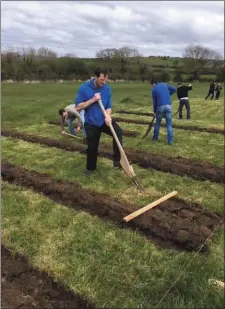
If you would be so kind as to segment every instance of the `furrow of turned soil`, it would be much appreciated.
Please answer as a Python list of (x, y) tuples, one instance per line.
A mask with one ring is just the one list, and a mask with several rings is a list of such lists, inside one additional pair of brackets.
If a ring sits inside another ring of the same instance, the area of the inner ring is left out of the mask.
[(19, 254), (12, 255), (9, 249), (1, 245), (1, 307), (4, 308), (69, 308), (67, 309), (75, 308), (79, 309), (84, 308), (96, 308), (91, 303), (84, 300), (82, 298), (60, 284), (55, 282), (53, 278), (49, 274), (39, 270), (30, 266), (27, 259)]
[[(123, 128), (123, 135), (127, 137), (136, 137), (140, 135), (140, 133), (136, 131), (130, 130), (124, 130)], [(59, 125), (57, 126), (61, 125), (59, 123), (59, 121), (50, 121), (47, 123), (54, 125)], [(77, 124), (75, 124), (74, 127), (77, 128)], [(65, 126), (69, 126), (67, 125), (65, 124)]]
[(150, 112), (145, 112), (129, 111), (123, 110), (119, 110), (117, 111), (116, 112), (116, 113), (123, 114), (133, 115), (148, 116), (152, 116), (155, 114)]
[[(138, 165), (143, 168), (152, 168), (159, 171), (173, 173), (182, 176), (187, 176), (197, 180), (209, 180), (212, 182), (220, 183), (224, 183), (224, 168), (205, 161), (197, 160), (192, 159), (192, 160), (180, 157), (171, 157), (164, 155), (154, 154), (147, 152), (126, 148), (125, 147), (125, 152), (130, 162)], [(52, 139), (14, 131), (9, 131), (3, 130), (2, 133), (3, 136), (21, 139), (25, 141), (34, 143), (38, 143), (52, 147), (56, 147), (68, 151), (76, 151), (85, 154), (86, 152), (86, 146), (76, 142), (72, 143), (67, 141), (61, 141)], [(112, 148), (100, 147), (99, 150), (99, 156), (107, 158), (112, 160)]]
[[(105, 194), (83, 188), (79, 183), (57, 180), (46, 174), (33, 171), (29, 171), (21, 167), (17, 167), (7, 162), (2, 162), (2, 166), (1, 175), (3, 180), (14, 184), (21, 185), (43, 194), (54, 201), (76, 209), (83, 209), (90, 213), (98, 216), (102, 219), (112, 221), (120, 227), (126, 227), (134, 229), (154, 242), (160, 241), (157, 243), (162, 246), (169, 247), (173, 244), (174, 248), (178, 248), (190, 251), (195, 250), (200, 247), (223, 218), (218, 214), (207, 211), (197, 204), (192, 204), (178, 198), (173, 198), (164, 202), (158, 206), (134, 219), (127, 223), (123, 222), (123, 218), (139, 208), (137, 205), (128, 204), (118, 199)], [(205, 244), (202, 249), (202, 253), (208, 250), (208, 244)], [(153, 239), (154, 235), (157, 238)]]
[[(190, 125), (184, 125), (174, 124), (173, 122), (173, 128), (177, 128), (178, 129), (194, 131), (212, 133), (225, 134), (225, 130), (223, 129), (211, 127), (202, 127)], [(131, 123), (136, 124), (149, 125), (149, 124), (151, 120), (148, 121), (144, 120), (132, 119), (128, 119), (120, 117), (115, 117), (114, 115), (113, 119), (118, 122)], [(164, 123), (161, 124), (162, 127), (166, 127), (166, 124)], [(125, 113), (128, 114), (128, 112)], [(139, 115), (141, 115), (140, 113)]]

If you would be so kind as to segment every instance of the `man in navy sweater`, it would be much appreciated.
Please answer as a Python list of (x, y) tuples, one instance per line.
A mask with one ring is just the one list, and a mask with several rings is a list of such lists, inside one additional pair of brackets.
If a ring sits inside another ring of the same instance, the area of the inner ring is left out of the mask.
[[(112, 105), (112, 100), (111, 87), (106, 84), (107, 78), (107, 74), (106, 70), (99, 68), (95, 70), (95, 78), (89, 81), (82, 84), (78, 91), (76, 99), (76, 109), (79, 113), (81, 110), (85, 110), (85, 129), (88, 147), (87, 150), (87, 158), (86, 169), (85, 174), (88, 175), (95, 170), (97, 165), (98, 149), (101, 133), (103, 132), (111, 136), (112, 134), (108, 124), (112, 122), (112, 124), (120, 142), (122, 145), (122, 131), (118, 124), (111, 119)], [(120, 168), (120, 153), (116, 143), (113, 138), (113, 162), (114, 168)], [(105, 118), (102, 112), (98, 103), (97, 101), (101, 99), (107, 114), (107, 117)]]
[(161, 123), (163, 115), (166, 119), (167, 137), (168, 144), (173, 144), (173, 140), (172, 119), (172, 111), (171, 98), (170, 96), (174, 94), (176, 92), (176, 88), (164, 83), (159, 83), (155, 80), (151, 80), (152, 90), (152, 94), (153, 104), (154, 114), (156, 118), (156, 123), (154, 128), (153, 141), (157, 141), (158, 139)]

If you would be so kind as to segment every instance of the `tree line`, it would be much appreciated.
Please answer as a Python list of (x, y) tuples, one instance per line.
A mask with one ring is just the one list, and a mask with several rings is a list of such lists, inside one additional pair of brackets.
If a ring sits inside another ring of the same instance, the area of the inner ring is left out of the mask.
[(154, 78), (161, 81), (184, 81), (203, 80), (208, 81), (212, 75), (216, 76), (217, 81), (224, 81), (224, 62), (221, 55), (214, 50), (198, 45), (188, 45), (185, 49), (182, 58), (173, 58), (166, 56), (157, 57), (151, 56), (147, 57), (143, 57), (137, 49), (131, 48), (126, 46), (118, 49), (114, 48), (110, 49), (102, 49), (96, 52), (96, 57), (89, 59), (80, 58), (73, 54), (68, 54), (62, 57), (59, 56), (54, 52), (47, 48), (43, 47), (37, 50), (33, 48), (18, 50), (13, 49), (13, 48), (1, 53), (1, 80), (7, 80), (11, 79), (16, 81), (33, 80), (38, 80), (42, 81), (51, 80), (85, 80), (91, 77), (96, 66), (107, 68), (111, 80), (116, 80), (120, 79), (145, 81)]

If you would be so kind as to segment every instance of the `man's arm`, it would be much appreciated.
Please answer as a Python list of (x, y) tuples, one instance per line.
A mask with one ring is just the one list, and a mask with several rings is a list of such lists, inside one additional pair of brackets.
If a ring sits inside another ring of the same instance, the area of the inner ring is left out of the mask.
[(167, 84), (167, 85), (170, 95), (172, 95), (178, 90), (176, 88), (172, 86)]
[(77, 96), (75, 102), (76, 110), (79, 112), (87, 108), (94, 103), (99, 100), (99, 95), (97, 94), (93, 95), (95, 96), (89, 100), (86, 101), (85, 98), (85, 94), (82, 86), (81, 86), (78, 91)]
[(112, 109), (112, 95), (111, 88), (109, 88), (108, 100), (107, 101), (105, 108), (106, 112), (109, 117), (106, 118), (108, 119), (105, 119), (106, 124), (107, 124), (112, 121), (111, 117)]
[(154, 115), (156, 113), (157, 107), (157, 100), (156, 96), (155, 89), (152, 90), (152, 95), (153, 107)]
[(61, 130), (63, 133), (64, 129), (65, 123), (65, 118), (61, 116), (60, 119), (60, 124)]

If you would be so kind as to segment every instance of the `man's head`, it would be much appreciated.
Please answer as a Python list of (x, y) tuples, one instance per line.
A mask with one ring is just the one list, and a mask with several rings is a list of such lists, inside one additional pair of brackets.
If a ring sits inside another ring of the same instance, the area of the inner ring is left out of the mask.
[(97, 68), (94, 73), (95, 75), (95, 83), (97, 87), (103, 87), (107, 81), (108, 75), (107, 70), (102, 68)]
[(182, 83), (180, 81), (177, 85), (177, 87), (183, 86), (182, 85)]
[(65, 109), (61, 109), (58, 111), (60, 116), (66, 117), (68, 114), (66, 110)]
[(151, 79), (150, 84), (154, 87), (157, 83), (158, 82), (154, 79)]

